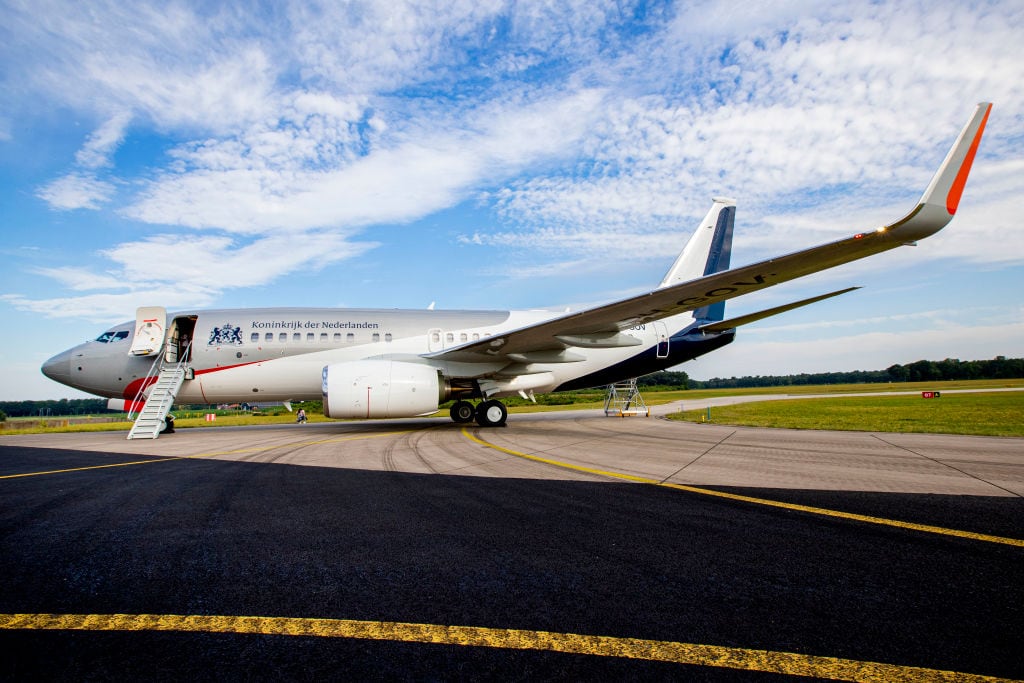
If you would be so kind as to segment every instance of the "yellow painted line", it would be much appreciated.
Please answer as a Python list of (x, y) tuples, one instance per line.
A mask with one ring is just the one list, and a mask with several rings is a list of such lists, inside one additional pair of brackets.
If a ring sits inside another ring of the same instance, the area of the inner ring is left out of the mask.
[(845, 681), (954, 681), (966, 683), (1008, 681), (995, 677), (950, 671), (785, 652), (641, 639), (528, 630), (359, 620), (241, 616), (127, 614), (0, 614), (0, 630), (156, 631), (249, 634), (341, 638), (552, 652), (645, 660)]
[(397, 431), (375, 434), (330, 438), (296, 443), (292, 442), (268, 446), (255, 447), (221, 451), (214, 451), (184, 456), (154, 456), (151, 460), (136, 461), (79, 467), (45, 471), (40, 471), (6, 475), (0, 475), (0, 480), (37, 476), (50, 475), (109, 468), (156, 463), (168, 462), (185, 459), (195, 459), (249, 453), (264, 452), (286, 447), (291, 448), (330, 443), (370, 439), (407, 433), (412, 430)]
[(524, 453), (493, 444), (470, 433), (467, 429), (463, 428), (462, 433), (466, 438), (481, 445), (518, 457), (562, 468), (634, 482), (652, 485), (754, 504), (867, 523), (888, 526), (929, 533), (1020, 547), (1024, 547), (1024, 539), (1011, 538), (877, 517), (742, 495), (705, 488), (673, 483), (617, 472), (587, 467)]
[(189, 456), (179, 456), (177, 457), (156, 457), (150, 460), (125, 462), (101, 465), (86, 466), (45, 471), (39, 471), (15, 474), (5, 475), (0, 476), (0, 479), (13, 479), (27, 477), (60, 474), (81, 471), (146, 464), (158, 462), (164, 462), (183, 459)]

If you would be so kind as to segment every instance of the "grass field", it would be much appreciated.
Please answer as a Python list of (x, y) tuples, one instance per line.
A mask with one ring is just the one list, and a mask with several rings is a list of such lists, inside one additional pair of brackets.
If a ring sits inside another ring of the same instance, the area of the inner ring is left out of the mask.
[[(920, 395), (774, 401), (712, 409), (712, 421), (722, 423), (805, 429), (842, 429), (872, 431), (906, 431), (1013, 436), (1024, 436), (1024, 391), (988, 394), (945, 394), (941, 399), (924, 400)], [(690, 406), (707, 398), (742, 395), (785, 394), (789, 395), (905, 391), (948, 391), (954, 389), (1024, 388), (1024, 379), (917, 383), (824, 385), (705, 390), (643, 389), (642, 394), (648, 406), (683, 400)], [(103, 431), (128, 431), (132, 424), (126, 421), (73, 424), (81, 417), (51, 418), (13, 418), (4, 423), (0, 434)], [(511, 414), (579, 409), (603, 408), (604, 390), (598, 389), (539, 396), (537, 405), (514, 396), (506, 401)], [(262, 415), (218, 413), (215, 423), (204, 419), (205, 411), (176, 411), (176, 428), (294, 423), (294, 414), (276, 408)], [(699, 421), (707, 412), (701, 408), (674, 415), (672, 419)], [(322, 415), (307, 409), (310, 422), (329, 421)], [(447, 420), (446, 406), (437, 415)]]
[[(1024, 392), (1004, 392), (1000, 393), (979, 393), (945, 394), (939, 399), (923, 399), (920, 395), (822, 398), (777, 400), (711, 408), (711, 422), (716, 423), (775, 428), (937, 433), (1004, 436), (1024, 436)], [(668, 418), (696, 422), (705, 421), (707, 410), (697, 409), (673, 414)]]

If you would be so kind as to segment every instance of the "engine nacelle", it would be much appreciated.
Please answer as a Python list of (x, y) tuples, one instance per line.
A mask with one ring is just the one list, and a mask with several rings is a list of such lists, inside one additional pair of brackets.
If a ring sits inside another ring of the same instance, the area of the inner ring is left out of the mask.
[(322, 384), (324, 415), (333, 418), (375, 418), (408, 417), (430, 414), (438, 410), (439, 403), (446, 399), (446, 386), (438, 370), (430, 365), (388, 360), (364, 360), (332, 364), (323, 368)]

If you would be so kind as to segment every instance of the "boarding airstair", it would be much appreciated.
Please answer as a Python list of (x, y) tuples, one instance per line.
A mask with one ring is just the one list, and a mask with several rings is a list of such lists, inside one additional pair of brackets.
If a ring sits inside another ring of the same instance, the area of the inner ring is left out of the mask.
[(139, 413), (126, 439), (156, 439), (166, 425), (166, 418), (185, 379), (189, 369), (184, 362), (161, 365), (156, 381), (152, 386), (143, 408)]
[(604, 410), (606, 416), (613, 416), (622, 417), (640, 415), (650, 416), (650, 409), (646, 405), (637, 386), (637, 378), (627, 380), (608, 385), (608, 392), (605, 399)]

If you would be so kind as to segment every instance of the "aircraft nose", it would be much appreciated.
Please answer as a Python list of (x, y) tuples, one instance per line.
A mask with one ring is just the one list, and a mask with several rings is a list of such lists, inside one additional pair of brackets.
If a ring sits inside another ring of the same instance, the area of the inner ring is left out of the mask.
[(69, 385), (71, 374), (70, 369), (71, 351), (69, 350), (56, 355), (44, 362), (41, 368), (42, 373), (49, 378), (62, 384)]

